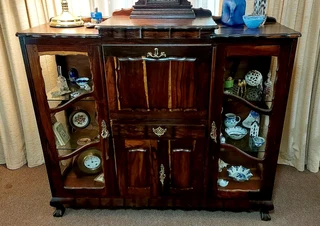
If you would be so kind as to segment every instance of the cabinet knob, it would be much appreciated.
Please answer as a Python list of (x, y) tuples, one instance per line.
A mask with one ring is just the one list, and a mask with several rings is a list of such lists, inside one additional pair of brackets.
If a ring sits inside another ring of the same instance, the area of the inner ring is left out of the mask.
[(160, 137), (165, 134), (165, 133), (167, 130), (167, 128), (163, 128), (159, 126), (158, 128), (152, 128), (153, 133), (159, 137)]

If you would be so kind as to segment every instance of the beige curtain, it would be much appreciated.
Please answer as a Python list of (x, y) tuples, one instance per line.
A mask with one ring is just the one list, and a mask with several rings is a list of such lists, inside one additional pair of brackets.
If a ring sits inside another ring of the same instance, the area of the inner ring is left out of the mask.
[[(48, 22), (49, 18), (61, 12), (60, 0), (0, 0), (0, 73), (1, 77), (0, 100), (0, 164), (6, 164), (9, 169), (16, 169), (27, 163), (30, 167), (38, 165), (43, 163), (43, 157), (25, 72), (18, 39), (15, 35), (17, 31)], [(319, 38), (320, 10), (320, 0), (268, 0), (268, 15), (273, 16), (281, 23), (302, 33), (302, 37), (299, 42), (288, 106), (279, 161), (279, 163), (295, 166), (298, 170), (304, 170), (306, 164), (310, 171), (315, 172), (319, 171), (320, 151), (320, 132), (320, 107), (319, 103), (320, 93), (320, 84), (319, 80), (320, 68), (320, 42)], [(121, 8), (130, 8), (136, 0), (69, 0), (69, 8), (75, 15), (88, 16), (95, 5), (106, 15), (110, 15), (113, 10)], [(221, 1), (203, 0), (191, 0), (194, 7), (210, 8), (215, 16), (221, 12)], [(49, 58), (42, 59), (43, 70), (55, 71), (53, 60)], [(247, 13), (252, 13), (254, 0), (247, 0)]]
[(290, 165), (295, 167), (302, 172), (306, 165), (308, 170), (315, 172), (319, 172), (320, 152), (320, 109), (319, 105), (320, 91), (319, 81), (320, 71), (320, 64), (319, 60), (320, 52), (319, 48), (320, 42), (319, 36), (320, 20), (320, 0), (268, 0), (268, 15), (273, 16), (281, 23), (302, 33), (301, 37), (298, 44), (294, 70), (286, 116), (280, 151), (279, 163)]

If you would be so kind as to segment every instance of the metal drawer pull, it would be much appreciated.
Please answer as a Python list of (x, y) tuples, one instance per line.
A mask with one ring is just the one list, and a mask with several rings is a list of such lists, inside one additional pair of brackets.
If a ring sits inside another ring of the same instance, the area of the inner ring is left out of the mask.
[(159, 176), (161, 184), (162, 184), (162, 188), (164, 185), (164, 181), (166, 177), (164, 165), (162, 163), (160, 166), (160, 173), (159, 171), (160, 176)]
[(101, 133), (101, 137), (104, 139), (108, 138), (110, 135), (110, 134), (107, 128), (106, 123), (103, 119), (101, 125), (102, 130)]
[(167, 128), (163, 129), (165, 128), (157, 127), (159, 128), (152, 128), (153, 133), (159, 137), (160, 137), (165, 134), (165, 133), (167, 130)]
[(186, 152), (190, 153), (192, 151), (189, 149), (173, 149), (173, 152)]
[(146, 149), (130, 149), (129, 152), (146, 152)]
[(217, 142), (217, 128), (215, 122), (213, 121), (211, 125), (211, 130), (210, 135), (211, 139), (213, 139), (216, 144)]
[(154, 54), (153, 54), (150, 52), (147, 53), (147, 57), (155, 58), (158, 59), (162, 57), (166, 57), (166, 53), (165, 52), (161, 52), (159, 56), (159, 52), (158, 48), (155, 48), (154, 50)]

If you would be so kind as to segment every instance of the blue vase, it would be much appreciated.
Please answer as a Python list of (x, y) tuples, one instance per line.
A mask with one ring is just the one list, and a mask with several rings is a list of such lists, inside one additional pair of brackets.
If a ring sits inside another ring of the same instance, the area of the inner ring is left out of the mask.
[(75, 68), (71, 68), (69, 72), (69, 79), (71, 83), (76, 83), (76, 79), (78, 78), (78, 72)]
[(223, 23), (230, 26), (236, 26), (244, 24), (242, 16), (245, 15), (246, 5), (246, 0), (225, 0), (223, 1), (222, 10), (222, 14), (221, 19), (222, 23)]

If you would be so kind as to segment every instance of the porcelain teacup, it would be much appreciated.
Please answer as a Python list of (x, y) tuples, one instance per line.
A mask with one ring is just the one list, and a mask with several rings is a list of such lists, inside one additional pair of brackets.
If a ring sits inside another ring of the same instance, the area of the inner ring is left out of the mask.
[(225, 114), (226, 117), (224, 121), (224, 124), (227, 128), (234, 127), (241, 121), (241, 118), (233, 113), (229, 113)]

